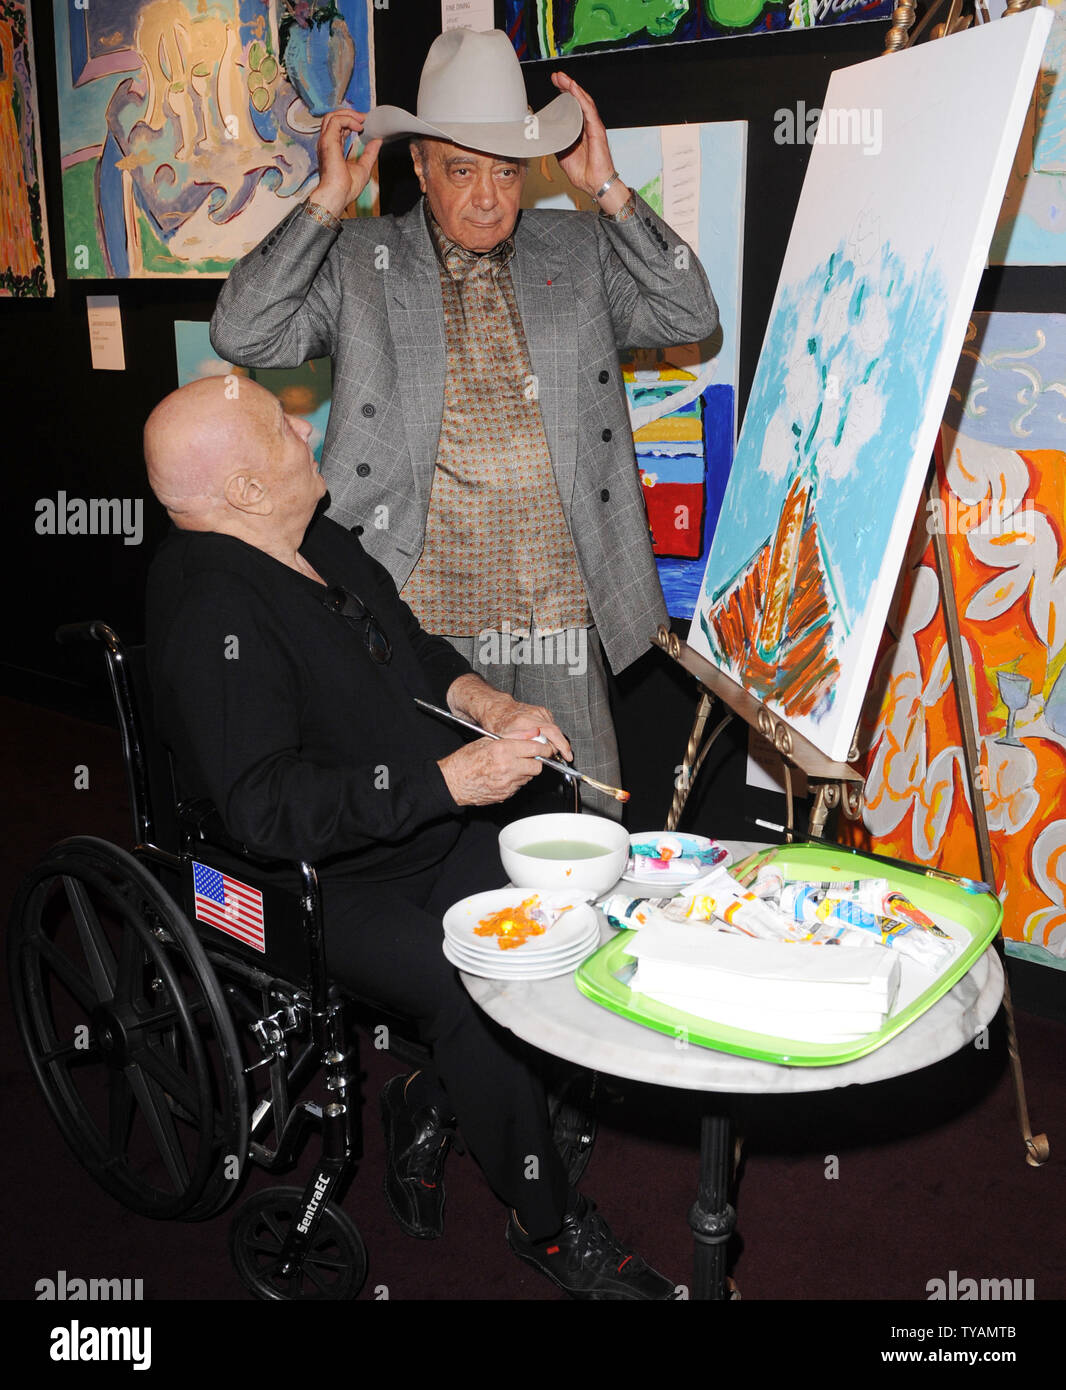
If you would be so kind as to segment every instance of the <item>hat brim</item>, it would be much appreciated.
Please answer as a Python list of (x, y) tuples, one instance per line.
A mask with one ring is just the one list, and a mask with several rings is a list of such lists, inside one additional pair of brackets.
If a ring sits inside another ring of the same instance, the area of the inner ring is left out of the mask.
[(539, 112), (521, 121), (489, 122), (450, 122), (433, 125), (396, 106), (384, 105), (373, 108), (365, 119), (363, 141), (375, 139), (389, 140), (404, 136), (424, 136), (443, 140), (481, 153), (502, 155), (508, 158), (533, 158), (560, 152), (572, 145), (581, 136), (583, 115), (578, 101), (570, 93), (562, 93)]

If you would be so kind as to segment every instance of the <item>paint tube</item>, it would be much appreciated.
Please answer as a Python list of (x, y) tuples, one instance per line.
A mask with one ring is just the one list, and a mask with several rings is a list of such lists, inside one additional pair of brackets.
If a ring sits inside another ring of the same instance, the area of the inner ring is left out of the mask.
[(631, 898), (625, 894), (614, 894), (599, 905), (611, 926), (617, 929), (635, 930), (648, 925), (666, 920), (664, 910), (673, 900), (669, 898)]
[[(918, 927), (879, 915), (846, 898), (827, 896), (820, 885), (797, 883), (786, 886), (782, 893), (780, 910), (798, 922), (811, 923), (817, 921), (830, 922), (867, 933), (869, 939), (896, 950), (926, 968), (935, 969), (952, 953), (951, 941), (940, 940)], [(853, 944), (844, 933), (838, 939), (841, 945)]]
[(772, 864), (765, 864), (760, 867), (752, 890), (756, 896), (763, 900), (776, 901), (779, 897), (784, 884), (784, 880), (781, 870)]
[(928, 932), (939, 939), (950, 940), (948, 936), (929, 916), (916, 906), (900, 891), (889, 887), (887, 879), (858, 880), (852, 885), (833, 885), (827, 896), (836, 897), (840, 888), (846, 886), (854, 890), (843, 895), (850, 898), (869, 911), (910, 925)]

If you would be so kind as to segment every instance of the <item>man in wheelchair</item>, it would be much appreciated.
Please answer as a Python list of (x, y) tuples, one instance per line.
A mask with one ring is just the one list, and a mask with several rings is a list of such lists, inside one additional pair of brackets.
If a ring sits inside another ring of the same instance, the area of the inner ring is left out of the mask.
[[(147, 611), (147, 653), (159, 733), (172, 752), (180, 793), (212, 801), (230, 835), (261, 855), (316, 861), (322, 886), (329, 974), (345, 989), (414, 1021), (437, 1069), (394, 1078), (381, 1094), (388, 1160), (386, 1195), (397, 1222), (413, 1237), (443, 1234), (443, 1163), (456, 1128), (510, 1214), (506, 1233), (511, 1249), (575, 1298), (672, 1299), (675, 1286), (619, 1244), (591, 1202), (572, 1190), (553, 1144), (543, 1089), (509, 1036), (476, 1008), (441, 949), (441, 915), (457, 899), (506, 883), (493, 826), (470, 809), (502, 802), (540, 771), (538, 733), (565, 759), (571, 750), (548, 710), (518, 703), (484, 683), (446, 641), (422, 631), (385, 569), (366, 554), (357, 538), (322, 514), (329, 500), (307, 440), (311, 428), (255, 382), (229, 377), (198, 381), (170, 395), (152, 412), (144, 432), (150, 485), (175, 524), (151, 566)], [(443, 705), (503, 737), (467, 743), (415, 705), (415, 697)]]

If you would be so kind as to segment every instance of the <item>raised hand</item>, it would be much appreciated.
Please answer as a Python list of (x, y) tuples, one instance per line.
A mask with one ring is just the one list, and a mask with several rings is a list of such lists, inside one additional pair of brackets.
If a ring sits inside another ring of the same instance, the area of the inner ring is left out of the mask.
[[(555, 71), (551, 76), (552, 83), (561, 91), (569, 93), (577, 100), (582, 109), (584, 119), (582, 133), (577, 142), (565, 153), (557, 156), (560, 166), (574, 185), (593, 196), (615, 171), (605, 129), (594, 102), (587, 92), (565, 73)], [(599, 202), (604, 211), (609, 213), (617, 211), (629, 196), (629, 189), (618, 179)]]
[(369, 182), (382, 144), (380, 139), (367, 141), (358, 155), (344, 156), (344, 143), (349, 131), (361, 136), (366, 114), (343, 108), (327, 113), (322, 124), (317, 144), (317, 152), (320, 182), (311, 198), (338, 218), (345, 208), (361, 194)]

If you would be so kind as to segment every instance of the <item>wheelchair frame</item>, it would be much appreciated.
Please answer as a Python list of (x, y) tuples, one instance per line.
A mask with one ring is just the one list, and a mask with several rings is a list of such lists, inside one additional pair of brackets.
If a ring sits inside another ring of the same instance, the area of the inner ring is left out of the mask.
[[(361, 1002), (345, 999), (328, 978), (318, 873), (307, 860), (296, 865), (298, 888), (285, 966), (293, 964), (295, 938), (306, 953), (304, 969), (271, 968), (271, 958), (196, 920), (192, 902), (192, 863), (269, 873), (294, 866), (254, 855), (227, 836), (214, 809), (204, 801), (177, 804), (168, 756), (149, 732), (149, 700), (139, 649), (126, 649), (111, 628), (98, 621), (59, 628), (59, 641), (92, 639), (102, 644), (119, 726), (135, 839), (132, 854), (92, 836), (72, 837), (54, 846), (25, 878), (13, 905), (8, 939), (9, 973), (16, 1021), (35, 1077), (69, 1147), (98, 1182), (130, 1210), (158, 1219), (204, 1220), (236, 1198), (249, 1161), (273, 1174), (292, 1168), (312, 1127), (321, 1130), (322, 1150), (304, 1187), (273, 1185), (245, 1201), (232, 1222), (229, 1245), (239, 1277), (257, 1298), (276, 1300), (355, 1298), (366, 1280), (368, 1256), (358, 1229), (341, 1205), (362, 1153), (357, 1031), (346, 1014)], [(555, 1139), (575, 1183), (588, 1161), (596, 1131), (589, 1110), (596, 1081), (582, 1077), (549, 1101)], [(390, 1050), (407, 1062), (429, 1065), (428, 1055), (390, 1029)], [(320, 1069), (324, 1093), (320, 1100), (297, 1099)], [(266, 1067), (269, 1089), (257, 1098), (253, 1084)]]

